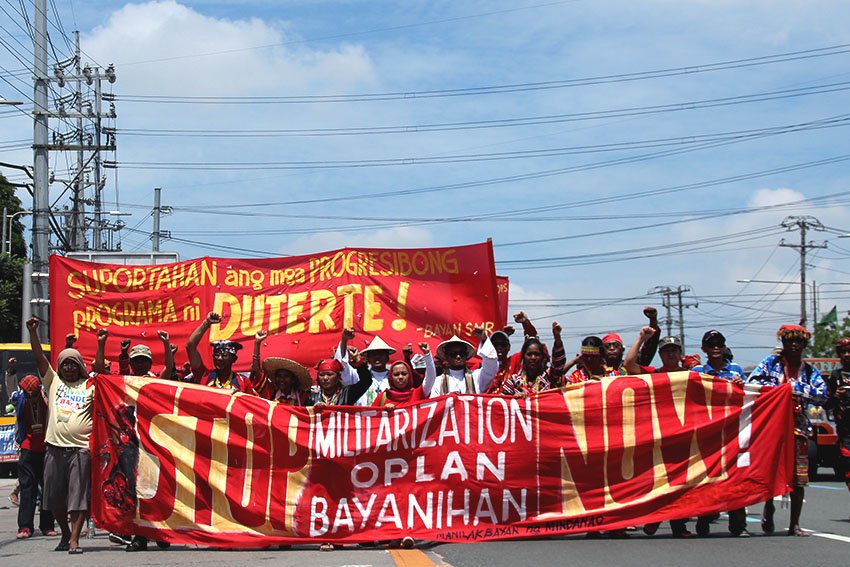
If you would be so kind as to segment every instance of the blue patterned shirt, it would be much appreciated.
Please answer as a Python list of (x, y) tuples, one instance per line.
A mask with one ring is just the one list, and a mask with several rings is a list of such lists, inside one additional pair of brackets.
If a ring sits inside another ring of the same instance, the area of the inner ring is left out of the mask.
[(814, 405), (823, 405), (827, 400), (827, 389), (826, 384), (818, 370), (811, 364), (804, 362), (800, 369), (800, 375), (796, 377), (787, 377), (785, 371), (785, 360), (780, 354), (772, 354), (763, 360), (750, 375), (748, 382), (768, 386), (777, 386), (787, 381), (792, 383), (793, 394)]
[(741, 366), (735, 363), (727, 362), (726, 366), (719, 370), (716, 369), (708, 363), (694, 367), (692, 371), (701, 373), (725, 379), (731, 382), (736, 376), (746, 380), (746, 376)]

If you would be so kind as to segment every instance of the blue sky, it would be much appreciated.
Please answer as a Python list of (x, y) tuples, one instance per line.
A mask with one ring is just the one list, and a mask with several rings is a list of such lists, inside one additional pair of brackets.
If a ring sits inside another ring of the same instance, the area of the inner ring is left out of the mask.
[[(56, 2), (49, 31), (60, 58), (68, 52), (58, 28), (81, 31), (84, 60), (117, 67), (118, 170), (108, 170), (107, 207), (133, 213), (121, 237), (123, 250), (148, 250), (153, 187), (163, 186), (163, 202), (176, 209), (162, 224), (176, 238), (162, 245), (183, 257), (303, 254), (346, 246), (410, 247), (455, 245), (493, 239), (498, 273), (511, 277), (512, 310), (524, 309), (545, 331), (554, 318), (563, 325), (568, 345), (577, 348), (581, 337), (616, 330), (631, 344), (642, 322), (641, 306), (662, 302), (647, 292), (656, 286), (691, 286), (685, 317), (687, 351), (694, 351), (704, 330), (720, 328), (741, 363), (755, 363), (773, 348), (778, 325), (799, 320), (798, 285), (749, 283), (735, 280), (795, 281), (799, 276), (799, 254), (779, 242), (799, 243), (799, 235), (779, 226), (788, 215), (813, 215), (831, 230), (811, 233), (810, 241), (829, 245), (810, 254), (808, 276), (820, 293), (819, 312), (850, 309), (848, 278), (850, 243), (837, 235), (850, 230), (847, 135), (850, 52), (844, 2), (358, 2)], [(31, 121), (19, 112), (0, 111), (0, 161), (31, 164)], [(30, 79), (8, 49), (0, 49), (0, 96), (19, 99), (31, 92)], [(26, 25), (5, 0), (1, 36), (26, 59)], [(64, 156), (53, 161), (59, 174), (66, 168)]]

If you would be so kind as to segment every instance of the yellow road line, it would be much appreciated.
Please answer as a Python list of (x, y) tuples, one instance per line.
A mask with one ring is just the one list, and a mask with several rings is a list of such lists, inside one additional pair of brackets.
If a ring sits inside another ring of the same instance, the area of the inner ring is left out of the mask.
[(417, 549), (402, 550), (390, 549), (389, 552), (396, 565), (399, 567), (436, 567), (435, 563), (423, 552)]

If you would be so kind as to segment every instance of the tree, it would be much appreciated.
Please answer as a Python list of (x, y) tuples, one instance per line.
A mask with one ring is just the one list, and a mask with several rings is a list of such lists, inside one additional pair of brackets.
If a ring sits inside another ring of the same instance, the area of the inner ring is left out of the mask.
[(841, 338), (850, 337), (850, 314), (844, 317), (843, 321), (839, 322), (836, 316), (834, 319), (825, 317), (821, 322), (815, 324), (813, 339), (808, 350), (808, 356), (815, 358), (834, 358), (837, 356), (835, 350), (835, 345)]
[[(11, 253), (0, 255), (0, 342), (19, 342), (21, 333), (22, 292), (23, 272), (23, 266), (26, 261), (26, 246), (24, 238), (24, 227), (17, 216), (12, 223), (11, 230), (12, 234)], [(8, 216), (22, 210), (21, 202), (15, 194), (15, 188), (9, 184), (4, 176), (0, 173), (0, 214), (5, 206)], [(2, 235), (1, 239), (7, 235)]]

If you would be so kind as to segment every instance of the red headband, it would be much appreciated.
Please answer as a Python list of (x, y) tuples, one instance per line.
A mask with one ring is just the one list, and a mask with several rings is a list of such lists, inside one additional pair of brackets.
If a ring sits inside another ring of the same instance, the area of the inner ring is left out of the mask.
[(326, 359), (319, 362), (316, 368), (318, 372), (325, 371), (332, 371), (337, 373), (341, 373), (343, 369), (342, 364), (338, 360), (334, 359)]
[(612, 332), (604, 336), (602, 340), (603, 344), (605, 343), (614, 342), (618, 342), (623, 345), (623, 342), (621, 338), (618, 334)]

